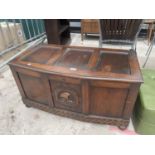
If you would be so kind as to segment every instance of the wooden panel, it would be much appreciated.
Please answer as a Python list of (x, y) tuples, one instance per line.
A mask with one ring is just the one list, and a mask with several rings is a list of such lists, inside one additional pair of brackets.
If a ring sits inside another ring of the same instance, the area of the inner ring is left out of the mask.
[(103, 53), (102, 52), (100, 59), (100, 61), (97, 67), (96, 67), (97, 69), (95, 70), (101, 70), (99, 71), (107, 72), (126, 74), (130, 74), (130, 69), (128, 55), (126, 54), (127, 55), (119, 54)]
[(84, 69), (85, 67), (85, 70), (88, 66), (88, 63), (90, 58), (94, 51), (95, 50), (85, 49), (79, 49), (67, 48), (65, 51), (65, 53), (61, 59), (54, 65), (59, 66), (61, 66), (73, 68), (78, 69)]
[(16, 71), (21, 73), (24, 74), (35, 77), (39, 78), (40, 77), (41, 79), (41, 74), (37, 72), (35, 72), (31, 70), (19, 67), (14, 67), (14, 68)]
[(57, 75), (48, 75), (48, 78), (52, 80), (56, 80), (67, 83), (74, 84), (80, 84), (81, 82), (81, 80), (77, 78), (71, 78)]
[(91, 32), (91, 23), (90, 25), (91, 21), (92, 20), (82, 20), (81, 25), (81, 31), (82, 29), (83, 33), (87, 33)]
[(121, 117), (123, 110), (126, 99), (128, 93), (128, 89), (112, 88), (105, 88), (95, 87), (91, 87), (90, 99), (91, 103), (90, 108), (90, 113), (95, 115), (106, 116), (117, 117)]
[(60, 108), (73, 111), (77, 112), (81, 112), (82, 111), (82, 107), (81, 92), (81, 87), (82, 86), (78, 85), (67, 83), (62, 82), (58, 80), (51, 80), (50, 82), (53, 94), (52, 93), (54, 100), (54, 104), (56, 108)]
[(43, 79), (41, 78), (39, 78), (35, 77), (20, 73), (18, 73), (19, 77), (20, 80), (26, 96), (27, 98), (33, 101), (39, 102), (41, 104), (49, 105), (49, 103), (48, 98), (49, 98), (47, 90)]
[(99, 33), (99, 25), (98, 20), (94, 19), (95, 20), (91, 19), (83, 19), (81, 22), (81, 28), (83, 33)]
[(26, 96), (25, 97), (25, 92), (24, 91), (20, 80), (18, 74), (15, 69), (15, 67), (11, 66), (10, 67), (10, 68), (12, 72), (13, 76), (15, 80), (19, 90), (22, 97), (25, 98)]
[(97, 19), (95, 22), (94, 20), (91, 24), (92, 33), (99, 33), (99, 23)]
[(122, 82), (123, 83), (118, 82), (120, 83), (116, 82), (111, 82), (107, 81), (109, 82), (105, 81), (101, 81), (97, 80), (99, 81), (95, 80), (91, 80), (90, 82), (91, 86), (99, 87), (114, 88), (129, 88), (130, 86), (130, 84), (128, 83), (124, 83)]
[(61, 48), (59, 47), (48, 48), (50, 47), (47, 48), (43, 47), (39, 49), (30, 54), (21, 60), (35, 63), (46, 64), (48, 64), (46, 63), (50, 64), (57, 58), (61, 55), (62, 51), (61, 53)]

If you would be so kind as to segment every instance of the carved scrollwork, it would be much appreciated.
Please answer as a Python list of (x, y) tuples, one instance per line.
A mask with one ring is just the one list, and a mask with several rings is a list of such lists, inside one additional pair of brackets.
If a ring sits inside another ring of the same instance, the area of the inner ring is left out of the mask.
[(77, 93), (74, 89), (64, 88), (64, 86), (61, 90), (61, 88), (57, 88), (54, 90), (55, 94), (56, 101), (67, 106), (73, 106), (77, 105), (79, 101), (78, 102), (78, 97)]
[(80, 112), (81, 112), (82, 108), (82, 104), (81, 93), (80, 91), (81, 89), (80, 85), (64, 82), (58, 80), (57, 82), (57, 80), (53, 80), (51, 83), (52, 90), (52, 94), (54, 102), (54, 106), (57, 108), (59, 108), (73, 111)]
[(62, 102), (68, 102), (72, 103), (75, 102), (74, 98), (71, 93), (64, 91), (65, 92), (60, 92), (58, 96), (58, 100), (60, 100)]

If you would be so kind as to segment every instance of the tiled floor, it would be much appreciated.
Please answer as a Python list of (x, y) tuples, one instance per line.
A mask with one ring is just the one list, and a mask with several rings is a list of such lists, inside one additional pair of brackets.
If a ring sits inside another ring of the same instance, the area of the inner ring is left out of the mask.
[[(9, 68), (7, 67), (0, 72), (0, 134), (100, 134), (102, 135), (107, 134), (111, 134), (134, 135), (135, 134), (131, 121), (127, 130), (123, 131), (118, 130), (117, 127), (112, 127), (114, 126), (96, 124), (83, 122), (50, 114), (33, 108), (26, 108), (22, 102), (21, 97), (18, 90)], [(72, 34), (72, 40), (71, 45), (84, 46), (98, 47), (98, 38), (94, 37), (86, 38), (82, 43), (80, 34)], [(145, 59), (145, 54), (148, 47), (145, 41), (138, 41), (137, 48), (138, 58), (141, 65), (142, 65)], [(155, 49), (153, 49), (148, 63), (146, 68), (155, 68)]]

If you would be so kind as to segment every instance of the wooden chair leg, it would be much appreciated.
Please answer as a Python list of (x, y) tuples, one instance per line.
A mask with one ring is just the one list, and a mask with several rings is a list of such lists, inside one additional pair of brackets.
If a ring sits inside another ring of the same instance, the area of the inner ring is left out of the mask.
[(84, 31), (81, 31), (81, 39), (82, 43), (84, 39), (83, 32)]

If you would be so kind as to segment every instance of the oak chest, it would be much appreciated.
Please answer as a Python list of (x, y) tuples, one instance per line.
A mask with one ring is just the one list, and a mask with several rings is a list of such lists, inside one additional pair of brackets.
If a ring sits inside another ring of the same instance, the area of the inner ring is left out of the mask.
[(140, 86), (143, 81), (138, 63), (137, 56), (135, 51), (96, 48), (68, 46), (46, 45), (40, 45), (25, 52), (15, 59), (9, 64), (19, 89), (24, 103), (29, 107), (35, 107), (40, 109), (46, 111), (63, 116), (74, 118), (79, 120), (106, 124), (115, 125), (124, 130), (128, 125), (138, 92)]

